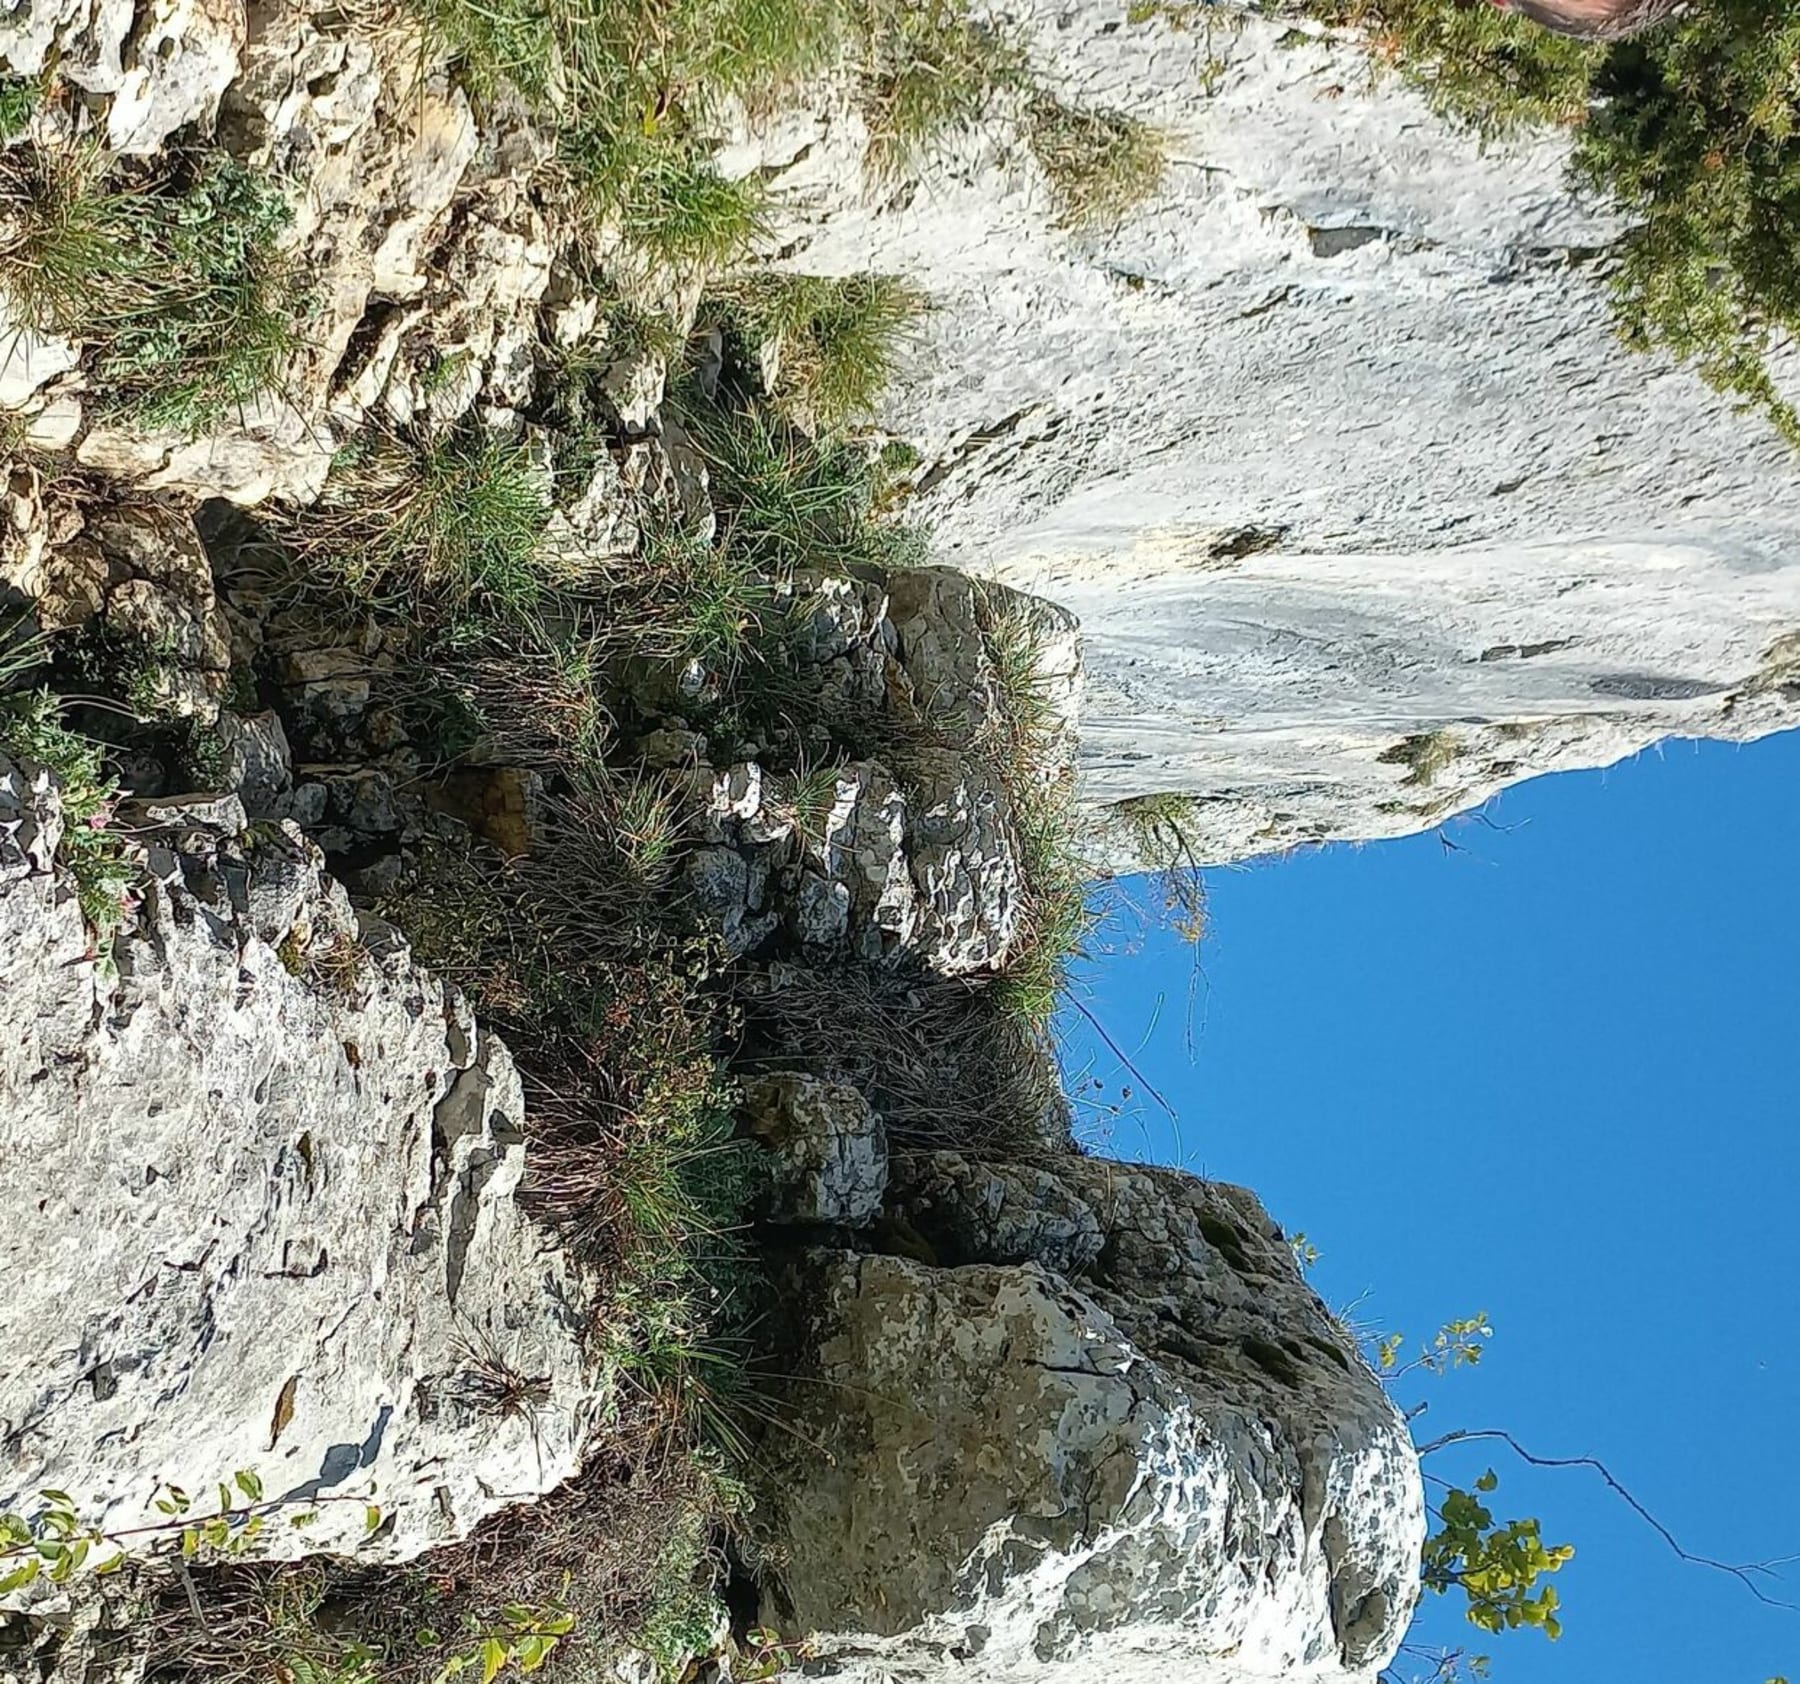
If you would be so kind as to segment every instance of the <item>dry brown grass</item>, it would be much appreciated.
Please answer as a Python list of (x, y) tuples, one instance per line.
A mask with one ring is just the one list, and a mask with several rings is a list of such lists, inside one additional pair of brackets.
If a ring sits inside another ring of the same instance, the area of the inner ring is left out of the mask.
[(953, 1149), (975, 1155), (1011, 1159), (1039, 1157), (1060, 1124), (1061, 1085), (1053, 1055), (1039, 1032), (1013, 1009), (995, 980), (964, 980), (867, 964), (849, 963), (797, 973), (779, 989), (744, 986), (736, 996), (746, 1023), (741, 1068), (826, 1070), (865, 1093), (899, 1146)]
[(342, 1557), (190, 1568), (181, 1579), (139, 1569), (143, 1616), (131, 1636), (144, 1647), (146, 1678), (226, 1684), (431, 1684), (451, 1658), (479, 1647), (481, 1633), (507, 1629), (508, 1608), (574, 1616), (543, 1669), (545, 1678), (599, 1678), (616, 1647), (656, 1621), (673, 1593), (665, 1547), (671, 1536), (708, 1530), (719, 1516), (710, 1476), (647, 1404), (631, 1406), (580, 1475), (535, 1503), (493, 1514), (465, 1540), (402, 1566), (369, 1565)]

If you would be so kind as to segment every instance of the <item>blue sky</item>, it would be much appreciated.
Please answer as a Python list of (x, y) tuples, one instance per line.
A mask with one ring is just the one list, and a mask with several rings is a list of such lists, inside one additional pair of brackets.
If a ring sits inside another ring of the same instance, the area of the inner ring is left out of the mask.
[[(1117, 922), (1078, 982), (1083, 1000), (1180, 1116), (1171, 1124), (1074, 1012), (1063, 1025), (1071, 1070), (1087, 1066), (1114, 1105), (1122, 1083), (1140, 1090), (1116, 1117), (1087, 1112), (1117, 1155), (1172, 1163), (1254, 1188), (1288, 1231), (1304, 1230), (1321, 1253), (1312, 1278), (1325, 1299), (1417, 1344), (1447, 1318), (1486, 1310), (1496, 1333), (1479, 1369), (1402, 1384), (1402, 1402), (1430, 1401), (1420, 1438), (1459, 1426), (1505, 1426), (1542, 1455), (1600, 1455), (1690, 1550), (1740, 1562), (1800, 1553), (1800, 732), (1746, 747), (1674, 742), (1604, 773), (1559, 775), (1513, 789), (1488, 810), (1494, 827), (1463, 821), (1437, 836), (1303, 853), (1209, 876), (1210, 932), (1200, 952), (1190, 1058), (1184, 1024), (1195, 955), (1171, 931)], [(1567, 1631), (1554, 1646), (1534, 1632), (1484, 1638), (1447, 1599), (1425, 1608), (1414, 1640), (1486, 1649), (1498, 1684), (1746, 1684), (1800, 1672), (1800, 1613), (1763, 1607), (1723, 1575), (1684, 1565), (1587, 1472), (1534, 1473), (1496, 1448), (1430, 1460), (1428, 1471), (1465, 1483), (1491, 1462), (1501, 1477), (1496, 1512), (1540, 1517), (1546, 1539), (1577, 1546), (1559, 1581)], [(1800, 1561), (1772, 1592), (1800, 1602)]]

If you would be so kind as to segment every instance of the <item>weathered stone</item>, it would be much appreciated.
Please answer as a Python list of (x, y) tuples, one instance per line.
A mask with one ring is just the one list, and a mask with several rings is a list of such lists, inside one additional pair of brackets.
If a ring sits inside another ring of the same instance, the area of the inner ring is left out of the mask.
[(348, 648), (293, 650), (283, 660), (283, 676), (308, 710), (321, 719), (341, 722), (355, 718), (365, 711), (370, 701), (369, 663), (365, 657)]
[(909, 839), (912, 874), (920, 896), (920, 944), (934, 967), (948, 975), (999, 967), (1017, 934), (1024, 911), (1024, 881), (1010, 824), (1010, 807), (1003, 789), (993, 776), (966, 756), (941, 751), (919, 756), (915, 776), (917, 795), (910, 812)]
[(905, 1217), (942, 1264), (1035, 1262), (1054, 1273), (1072, 1277), (1084, 1274), (1100, 1255), (1107, 1235), (1099, 1211), (1054, 1170), (1040, 1165), (983, 1163), (952, 1152), (912, 1152), (897, 1161), (887, 1204)]
[(163, 830), (186, 834), (204, 832), (223, 837), (237, 836), (247, 828), (248, 821), (244, 805), (236, 794), (190, 793), (132, 804), (121, 811), (134, 829)]
[(764, 1215), (771, 1221), (857, 1226), (869, 1222), (880, 1209), (888, 1177), (887, 1141), (883, 1124), (857, 1089), (802, 1074), (783, 1073), (755, 1078), (744, 1086), (741, 1112), (745, 1129), (770, 1150), (773, 1184), (765, 1200)]
[[(818, 1634), (822, 1662), (856, 1684), (1025, 1684), (1098, 1680), (1247, 1684), (1252, 1680), (1367, 1680), (1393, 1656), (1416, 1598), (1425, 1517), (1416, 1456), (1398, 1412), (1305, 1287), (1278, 1237), (1258, 1231), (1205, 1263), (1214, 1323), (1184, 1322), (1180, 1333), (1219, 1339), (1218, 1365), (1175, 1363), (1135, 1340), (1099, 1300), (1033, 1264), (935, 1269), (911, 1259), (823, 1254), (806, 1278), (820, 1343), (817, 1380), (797, 1392), (794, 1440), (775, 1451), (782, 1625)], [(1233, 1232), (1254, 1201), (1227, 1191), (1218, 1204)], [(1312, 1339), (1331, 1355), (1286, 1356)]]
[(224, 754), (224, 775), (227, 786), (238, 794), (251, 818), (264, 817), (272, 811), (277, 800), (291, 785), (291, 751), (278, 714), (271, 709), (245, 716), (222, 709), (217, 727)]
[[(523, 1163), (518, 1085), (503, 1046), (474, 1028), (465, 1005), (354, 912), (295, 833), (253, 833), (244, 844), (196, 844), (145, 885), (142, 909), (115, 945), (116, 983), (88, 955), (88, 932), (42, 856), (54, 829), (54, 796), (27, 794), (36, 840), (19, 820), (19, 769), (0, 764), (0, 1271), (0, 1413), (15, 1433), (0, 1467), (0, 1508), (26, 1507), (45, 1485), (68, 1491), (82, 1512), (121, 1528), (156, 1523), (150, 1499), (170, 1480), (200, 1493), (239, 1468), (257, 1469), (266, 1491), (318, 1510), (305, 1535), (276, 1525), (263, 1541), (272, 1554), (333, 1547), (391, 1560), (465, 1533), (486, 1513), (557, 1484), (574, 1470), (596, 1399), (580, 1340), (585, 1286), (514, 1199)], [(471, 1365), (471, 1344), (537, 1382), (544, 1400), (529, 1412), (437, 1410), (431, 1401)], [(365, 1541), (364, 1499), (373, 1493), (385, 1519)]]

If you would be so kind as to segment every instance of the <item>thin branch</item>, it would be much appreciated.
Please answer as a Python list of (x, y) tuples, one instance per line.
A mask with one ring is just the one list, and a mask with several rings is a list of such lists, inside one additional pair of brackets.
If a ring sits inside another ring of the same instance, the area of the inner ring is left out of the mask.
[(1146, 1077), (1089, 1009), (1074, 993), (1070, 992), (1066, 998), (1081, 1014), (1142, 1088), (1172, 1120), (1179, 1124), (1179, 1117), (1161, 1093)]
[(1654, 1530), (1681, 1561), (1729, 1575), (1744, 1585), (1758, 1600), (1770, 1606), (1791, 1610), (1800, 1609), (1800, 1605), (1770, 1595), (1756, 1582), (1757, 1576), (1777, 1578), (1776, 1567), (1796, 1559), (1793, 1555), (1758, 1563), (1732, 1564), (1690, 1552), (1599, 1459), (1588, 1456), (1566, 1457), (1542, 1457), (1526, 1449), (1510, 1432), (1498, 1429), (1458, 1429), (1420, 1447), (1421, 1458), (1456, 1444), (1479, 1441), (1499, 1441), (1527, 1464), (1542, 1468), (1589, 1468), (1597, 1473), (1614, 1494)]

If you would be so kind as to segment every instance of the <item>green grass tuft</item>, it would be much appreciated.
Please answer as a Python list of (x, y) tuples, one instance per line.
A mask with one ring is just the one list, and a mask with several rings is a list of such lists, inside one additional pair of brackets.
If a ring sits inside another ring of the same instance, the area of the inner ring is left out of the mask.
[(22, 133), (29, 125), (43, 101), (44, 87), (40, 80), (0, 76), (0, 140), (8, 140)]
[(865, 47), (861, 105), (869, 133), (868, 167), (878, 179), (891, 179), (920, 166), (936, 146), (979, 121), (1000, 91), (1022, 85), (1027, 70), (1024, 51), (1013, 35), (999, 24), (974, 17), (961, 0), (860, 0), (858, 27)]
[(424, 440), (389, 434), (370, 434), (340, 451), (319, 506), (289, 522), (289, 538), (299, 552), (363, 596), (397, 592), (426, 606), (456, 608), (472, 602), (517, 611), (528, 608), (563, 569), (542, 542), (550, 510), (547, 484), (525, 445), (468, 427), (441, 438)]
[(874, 274), (833, 277), (766, 272), (740, 277), (716, 289), (712, 301), (747, 344), (771, 350), (778, 373), (771, 396), (780, 412), (815, 431), (833, 431), (871, 416), (926, 305), (924, 294), (896, 277)]
[(759, 110), (800, 81), (829, 67), (845, 49), (850, 17), (838, 0), (488, 0), (412, 0), (432, 53), (449, 60), (471, 92), (487, 100), (508, 91), (553, 116), (563, 161), (590, 217), (612, 223), (644, 255), (679, 271), (701, 271), (736, 263), (766, 229), (767, 217), (759, 182), (727, 180), (709, 160), (735, 103)]
[(629, 244), (672, 271), (704, 275), (740, 262), (771, 228), (764, 190), (756, 179), (729, 179), (720, 174), (699, 146), (676, 137), (647, 137), (596, 123), (565, 128), (559, 136), (559, 149), (584, 200), (597, 220), (611, 220)]
[(1000, 974), (999, 990), (1004, 1003), (1022, 1020), (1040, 1030), (1049, 1024), (1067, 987), (1072, 964), (1082, 955), (1095, 919), (1088, 901), (1087, 825), (1079, 804), (1066, 739), (1066, 723), (1043, 673), (1041, 636), (1027, 604), (996, 588), (978, 596), (978, 619), (997, 702), (998, 730), (984, 747), (1010, 796), (1026, 899), (1024, 924)]
[(81, 340), (93, 348), (95, 382), (102, 404), (141, 426), (198, 434), (229, 419), (280, 384), (297, 349), (304, 290), (278, 246), (290, 218), (286, 202), (273, 187), (221, 154), (186, 162), (165, 178), (135, 186), (120, 179), (105, 156), (91, 145), (53, 153), (29, 143), (0, 153), (0, 279), (25, 322), (40, 331)]
[(1120, 112), (1079, 110), (1048, 94), (1039, 94), (1029, 105), (1025, 129), (1031, 149), (1048, 181), (1061, 227), (1090, 230), (1116, 226), (1159, 191), (1168, 172), (1167, 137), (1153, 126)]

